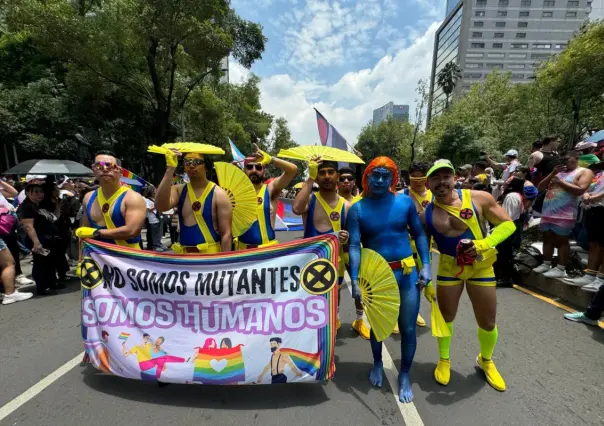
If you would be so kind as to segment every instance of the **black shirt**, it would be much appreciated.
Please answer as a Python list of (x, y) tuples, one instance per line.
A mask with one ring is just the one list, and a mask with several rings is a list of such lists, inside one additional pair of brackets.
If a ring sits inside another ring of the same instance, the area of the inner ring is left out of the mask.
[(547, 177), (553, 170), (556, 165), (559, 164), (560, 158), (557, 152), (542, 152), (543, 156), (542, 160), (535, 166), (536, 170), (536, 175), (542, 178)]
[(60, 231), (58, 225), (56, 216), (51, 212), (45, 209), (40, 208), (28, 199), (26, 198), (17, 210), (18, 217), (21, 219), (34, 219), (34, 228), (40, 240), (43, 241), (44, 237), (53, 236), (60, 236)]

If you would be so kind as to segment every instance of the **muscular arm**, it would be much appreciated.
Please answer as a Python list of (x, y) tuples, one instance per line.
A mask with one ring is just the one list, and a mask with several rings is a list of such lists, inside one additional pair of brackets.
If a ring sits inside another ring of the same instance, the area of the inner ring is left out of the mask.
[(580, 196), (584, 194), (587, 190), (593, 179), (593, 171), (586, 169), (581, 173), (576, 182), (571, 183), (561, 180), (557, 183), (562, 187), (568, 192), (576, 196)]
[(167, 168), (161, 182), (156, 191), (155, 204), (158, 211), (166, 211), (177, 206), (179, 194), (178, 189), (181, 186), (172, 186), (172, 180), (174, 175), (175, 169), (174, 167), (167, 167)]
[(124, 217), (125, 221), (125, 225), (114, 229), (103, 229), (99, 231), (100, 237), (104, 239), (125, 240), (139, 236), (144, 225), (146, 216), (146, 204), (142, 196), (132, 191), (128, 191), (125, 198), (125, 212)]
[(350, 208), (347, 220), (347, 227), (349, 234), (349, 245), (350, 273), (350, 277), (353, 282), (358, 279), (358, 274), (360, 266), (361, 250), (361, 240), (359, 216), (360, 214), (360, 203), (356, 203)]
[(425, 233), (419, 216), (415, 208), (413, 201), (409, 198), (408, 203), (409, 201), (408, 215), (407, 219), (409, 227), (416, 243), (416, 247), (422, 261), (423, 265), (430, 265), (430, 257), (428, 240)]
[(491, 194), (481, 191), (471, 191), (472, 200), (475, 200), (480, 207), (483, 215), (489, 222), (495, 225), (490, 235), (483, 239), (474, 241), (477, 250), (482, 251), (496, 246), (505, 240), (513, 234), (516, 228), (513, 222), (502, 206), (498, 204)]
[(529, 157), (528, 162), (528, 167), (532, 169), (533, 168), (540, 162), (543, 157), (543, 154), (539, 151), (537, 151), (532, 153)]
[(299, 215), (303, 215), (307, 213), (309, 204), (310, 197), (312, 193), (312, 188), (314, 183), (313, 179), (309, 178), (304, 184), (302, 189), (297, 195), (292, 206), (292, 210), (294, 214)]
[(269, 184), (269, 188), (271, 200), (280, 196), (282, 190), (286, 188), (294, 178), (297, 173), (297, 166), (294, 164), (276, 157), (272, 157), (272, 164), (276, 167), (283, 171), (283, 173)]
[(220, 236), (221, 252), (232, 251), (232, 217), (233, 211), (231, 202), (228, 196), (224, 190), (217, 186), (214, 194), (216, 198), (216, 202), (218, 222), (218, 229)]

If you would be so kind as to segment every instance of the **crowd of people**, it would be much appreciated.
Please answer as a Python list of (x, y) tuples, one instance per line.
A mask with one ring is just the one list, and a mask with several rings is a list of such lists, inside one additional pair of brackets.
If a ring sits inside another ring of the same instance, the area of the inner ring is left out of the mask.
[[(19, 269), (22, 254), (33, 253), (33, 278), (39, 295), (54, 295), (80, 257), (79, 240), (92, 239), (136, 249), (143, 249), (142, 230), (146, 228), (147, 249), (160, 252), (171, 250), (177, 254), (210, 253), (268, 247), (278, 243), (274, 227), (278, 201), (285, 191), (294, 195), (292, 211), (303, 218), (304, 239), (336, 232), (341, 248), (338, 282), (341, 286), (347, 270), (350, 276), (357, 317), (352, 326), (363, 338), (370, 340), (374, 361), (369, 380), (380, 388), (383, 374), (382, 345), (365, 322), (360, 284), (361, 246), (380, 253), (394, 273), (400, 292), (401, 307), (395, 332), (401, 335), (400, 401), (409, 403), (413, 398), (409, 377), (416, 346), (416, 325), (426, 326), (418, 311), (421, 291), (430, 302), (436, 300), (451, 335), (438, 338), (439, 360), (433, 376), (439, 384), (447, 385), (451, 377), (450, 347), (459, 300), (465, 286), (474, 306), (480, 349), (477, 361), (491, 387), (503, 392), (506, 386), (491, 357), (499, 336), (496, 323), (496, 287), (513, 285), (514, 252), (520, 248), (524, 230), (532, 216), (539, 218), (543, 238), (543, 263), (535, 271), (597, 293), (589, 310), (566, 315), (567, 319), (595, 325), (604, 308), (603, 231), (596, 223), (604, 210), (603, 143), (582, 142), (568, 152), (558, 153), (560, 138), (553, 136), (534, 143), (527, 165), (521, 165), (517, 150), (506, 151), (503, 162), (498, 162), (485, 151), (474, 163), (456, 167), (444, 158), (431, 164), (414, 162), (403, 174), (387, 156), (374, 159), (365, 167), (360, 183), (353, 169), (317, 157), (308, 160), (308, 178), (296, 188), (288, 189), (298, 172), (297, 165), (263, 152), (258, 147), (243, 161), (242, 168), (254, 187), (258, 201), (257, 218), (247, 231), (233, 239), (233, 205), (225, 189), (209, 179), (213, 171), (213, 162), (206, 153), (166, 150), (166, 170), (158, 188), (148, 186), (141, 194), (122, 184), (120, 162), (112, 152), (98, 152), (93, 163), (94, 184), (65, 178), (56, 183), (52, 177), (27, 176), (22, 191), (15, 182), (3, 181), (0, 185), (0, 264), (4, 289), (3, 305), (32, 298), (32, 293), (19, 292), (15, 288), (30, 283)], [(584, 228), (590, 253), (584, 277), (567, 277), (570, 236), (579, 234)], [(174, 177), (181, 161), (188, 181), (175, 184)], [(267, 181), (267, 167), (271, 165), (282, 173)], [(432, 278), (433, 253), (438, 253), (438, 275)], [(171, 244), (169, 248), (162, 243), (166, 230), (170, 230)], [(338, 311), (337, 330), (341, 326)]]

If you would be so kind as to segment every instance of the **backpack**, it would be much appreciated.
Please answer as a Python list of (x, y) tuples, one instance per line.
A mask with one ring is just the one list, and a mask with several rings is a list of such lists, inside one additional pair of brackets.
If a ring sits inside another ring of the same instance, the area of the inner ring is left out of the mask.
[(11, 234), (14, 230), (16, 226), (17, 222), (17, 218), (13, 212), (4, 207), (0, 207), (0, 235), (5, 236)]
[(521, 249), (517, 252), (514, 259), (516, 266), (516, 270), (521, 274), (527, 274), (535, 268), (543, 263), (543, 255), (539, 250), (532, 246), (528, 246)]

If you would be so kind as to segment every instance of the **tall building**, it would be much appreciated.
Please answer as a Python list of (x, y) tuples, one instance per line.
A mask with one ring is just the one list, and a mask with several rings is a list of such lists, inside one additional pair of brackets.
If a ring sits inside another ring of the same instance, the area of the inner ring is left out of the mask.
[(373, 111), (373, 125), (377, 125), (388, 118), (391, 117), (399, 121), (407, 122), (409, 118), (409, 105), (396, 105), (392, 103), (394, 102), (390, 102), (385, 105)]
[(505, 72), (510, 71), (512, 82), (525, 83), (531, 81), (534, 76), (534, 70), (540, 62), (564, 49), (572, 35), (588, 17), (591, 10), (592, 0), (446, 0), (447, 16), (435, 35), (435, 39), (430, 88), (430, 99), (428, 107), (428, 120), (444, 111), (445, 95), (442, 90), (436, 83), (438, 73), (450, 61), (458, 64), (462, 71), (462, 78), (457, 83), (453, 96), (459, 95), (469, 90), (471, 84), (483, 80), (495, 69), (500, 69)]

